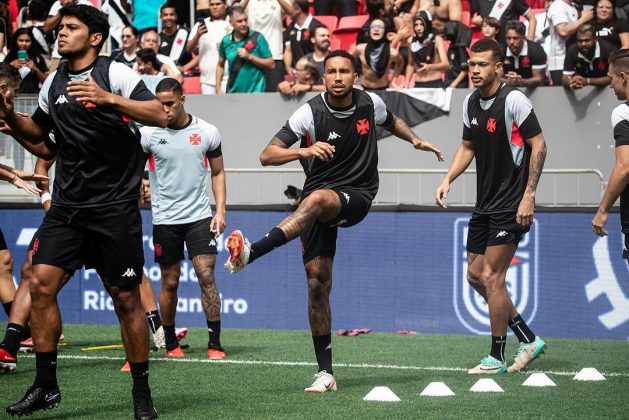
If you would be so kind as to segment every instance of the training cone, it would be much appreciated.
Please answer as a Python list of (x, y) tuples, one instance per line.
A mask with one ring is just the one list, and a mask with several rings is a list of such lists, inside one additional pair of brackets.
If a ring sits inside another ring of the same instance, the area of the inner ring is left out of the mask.
[(375, 386), (363, 399), (363, 401), (376, 401), (395, 402), (399, 402), (400, 398), (387, 387), (383, 386)]
[(477, 381), (470, 389), (471, 392), (505, 392), (493, 379), (489, 378), (482, 378)]
[(443, 382), (432, 382), (419, 394), (422, 396), (455, 396), (454, 392)]
[(582, 381), (603, 381), (607, 379), (596, 369), (594, 368), (584, 368), (574, 376), (573, 380)]
[(541, 387), (556, 386), (556, 385), (546, 374), (542, 373), (533, 373), (528, 377), (522, 385), (525, 386), (537, 387)]

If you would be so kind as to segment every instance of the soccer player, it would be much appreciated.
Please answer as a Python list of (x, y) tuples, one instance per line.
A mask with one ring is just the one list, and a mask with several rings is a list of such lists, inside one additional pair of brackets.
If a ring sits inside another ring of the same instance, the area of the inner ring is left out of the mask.
[[(58, 157), (51, 208), (35, 236), (33, 244), (33, 277), (30, 284), (32, 334), (36, 349), (36, 379), (20, 401), (7, 407), (6, 411), (13, 415), (26, 415), (38, 410), (57, 407), (61, 400), (56, 374), (57, 344), (61, 328), (61, 319), (56, 297), (66, 276), (82, 265), (95, 268), (113, 300), (133, 378), (132, 392), (135, 417), (145, 419), (157, 418), (148, 383), (148, 327), (142, 311), (138, 286), (142, 278), (143, 256), (141, 221), (137, 200), (145, 159), (140, 145), (139, 134), (128, 121), (133, 120), (146, 125), (166, 126), (167, 118), (162, 106), (147, 89), (137, 74), (123, 64), (98, 54), (108, 36), (109, 28), (106, 16), (96, 8), (78, 5), (62, 8), (58, 39), (60, 54), (67, 59), (43, 84), (39, 97), (39, 106), (33, 115), (27, 117), (16, 114), (11, 100), (0, 94), (0, 115), (13, 131), (16, 139), (31, 152), (43, 158)], [(48, 135), (53, 128), (56, 136), (53, 143)]]
[(546, 155), (545, 140), (530, 101), (522, 92), (500, 81), (499, 72), (502, 68), (500, 44), (492, 39), (481, 39), (472, 46), (470, 62), (471, 79), (476, 89), (465, 98), (463, 106), (464, 125), (462, 139), (446, 175), (436, 191), (436, 204), (443, 208), (452, 182), (465, 171), (474, 158), (476, 159), (477, 179), (477, 201), (469, 225), (467, 240), (468, 269), (467, 281), (488, 303), (492, 338), (491, 351), (479, 365), (469, 370), (468, 374), (493, 374), (508, 371), (504, 355), (508, 325), (520, 341), (513, 365), (508, 367), (509, 373), (522, 370), (545, 349), (545, 342), (533, 333), (515, 309), (506, 287), (506, 274), (519, 243), (531, 227), (535, 206), (535, 193)]
[[(411, 144), (413, 148), (435, 153), (438, 160), (443, 161), (442, 153), (434, 146), (418, 137), (403, 120), (391, 113), (379, 96), (352, 88), (357, 78), (354, 58), (347, 51), (332, 51), (325, 59), (323, 80), (327, 91), (316, 96), (298, 109), (265, 148), (260, 157), (262, 165), (281, 165), (299, 159), (307, 175), (300, 204), (295, 212), (282, 221), (260, 240), (250, 245), (238, 229), (228, 236), (229, 259), (224, 265), (232, 274), (276, 248), (300, 236), (302, 241), (303, 259), (308, 285), (308, 311), (315, 353), (319, 369), (311, 386), (305, 388), (305, 392), (323, 392), (336, 390), (337, 386), (332, 367), (331, 312), (329, 299), (332, 283), (332, 270), (338, 227), (348, 227), (358, 224), (367, 214), (379, 187), (377, 166), (378, 156), (375, 128), (377, 124)], [(290, 148), (299, 141), (300, 147)]]
[(629, 261), (629, 106), (626, 101), (629, 97), (629, 49), (620, 49), (610, 55), (610, 64), (608, 74), (611, 79), (610, 85), (618, 100), (625, 101), (613, 110), (611, 119), (616, 146), (615, 151), (615, 164), (609, 179), (608, 185), (602, 198), (595, 216), (592, 221), (592, 231), (602, 237), (609, 235), (605, 228), (608, 218), (608, 211), (620, 196), (620, 210), (621, 226), (624, 237), (624, 245), (623, 257)]
[[(185, 102), (181, 84), (176, 79), (168, 78), (158, 83), (155, 94), (163, 106), (168, 118), (168, 128), (142, 127), (142, 147), (149, 156), (149, 173), (153, 222), (153, 237), (156, 261), (160, 266), (162, 281), (159, 299), (162, 322), (165, 337), (167, 357), (185, 357), (175, 333), (175, 319), (177, 303), (177, 293), (185, 243), (201, 289), (202, 305), (205, 313), (209, 336), (207, 355), (209, 359), (225, 359), (225, 353), (220, 343), (220, 297), (214, 277), (217, 250), (216, 239), (225, 229), (226, 195), (225, 175), (221, 147), (221, 136), (216, 127), (187, 113), (184, 106)], [(213, 217), (207, 192), (208, 179), (207, 168), (208, 164), (211, 171), (212, 189), (216, 205), (216, 213)]]

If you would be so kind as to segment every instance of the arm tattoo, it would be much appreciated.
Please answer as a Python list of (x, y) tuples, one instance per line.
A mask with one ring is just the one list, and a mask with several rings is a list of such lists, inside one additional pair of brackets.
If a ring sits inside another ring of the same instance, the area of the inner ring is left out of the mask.
[(392, 126), (393, 126), (391, 132), (396, 136), (412, 144), (413, 139), (418, 137), (408, 125), (400, 118), (394, 115), (394, 120)]
[(526, 190), (528, 193), (532, 193), (536, 191), (537, 185), (542, 172), (546, 156), (546, 148), (545, 143), (543, 147), (536, 155), (531, 155), (529, 170), (529, 175)]

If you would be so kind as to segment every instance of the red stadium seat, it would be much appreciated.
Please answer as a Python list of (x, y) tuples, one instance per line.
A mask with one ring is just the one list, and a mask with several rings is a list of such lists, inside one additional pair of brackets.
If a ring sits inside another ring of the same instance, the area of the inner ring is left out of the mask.
[(196, 76), (194, 77), (185, 77), (183, 80), (183, 90), (185, 94), (201, 94), (201, 86), (200, 77)]
[(330, 31), (334, 31), (337, 28), (338, 18), (337, 16), (329, 15), (322, 15), (318, 16), (314, 16), (314, 18), (326, 26)]
[(470, 13), (471, 12), (463, 10), (462, 15), (461, 22), (467, 26), (470, 26), (470, 20), (471, 18)]
[(359, 29), (337, 29), (331, 34), (340, 44), (338, 49), (342, 49), (346, 51), (349, 51), (351, 45), (356, 42), (356, 38), (360, 31)]
[(332, 51), (336, 50), (341, 49), (341, 41), (333, 36), (330, 39), (330, 50)]
[(338, 23), (338, 29), (353, 29), (357, 30), (361, 29), (364, 24), (368, 21), (369, 17), (368, 15), (358, 15), (354, 16), (346, 16), (341, 18)]
[(90, 1), (94, 7), (100, 9), (101, 1), (102, 0), (90, 0)]

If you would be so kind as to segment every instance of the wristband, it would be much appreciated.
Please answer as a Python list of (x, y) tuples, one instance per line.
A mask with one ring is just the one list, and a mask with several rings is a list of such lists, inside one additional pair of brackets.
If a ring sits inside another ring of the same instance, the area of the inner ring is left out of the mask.
[(46, 192), (41, 195), (41, 203), (44, 204), (46, 203), (44, 202), (50, 201), (52, 198), (50, 193), (48, 192)]

